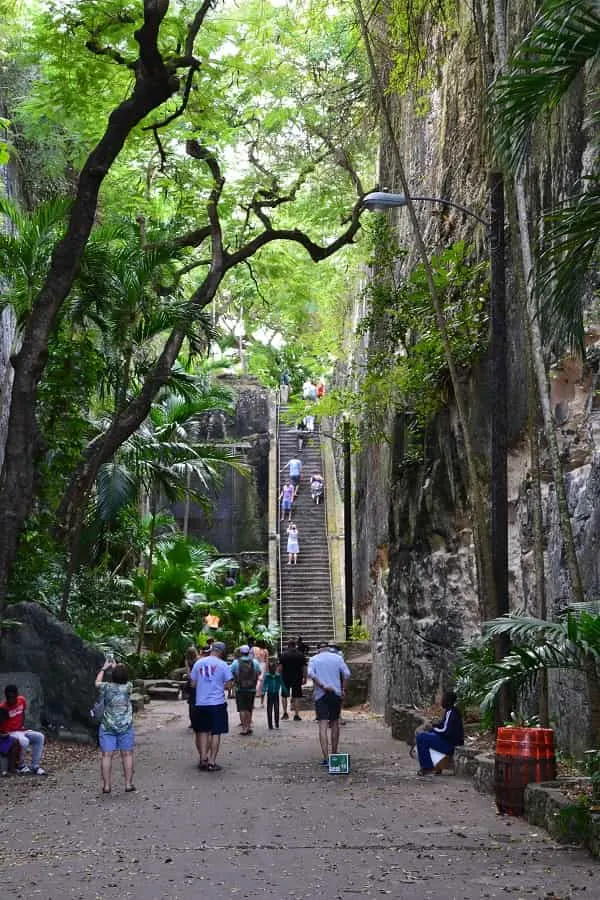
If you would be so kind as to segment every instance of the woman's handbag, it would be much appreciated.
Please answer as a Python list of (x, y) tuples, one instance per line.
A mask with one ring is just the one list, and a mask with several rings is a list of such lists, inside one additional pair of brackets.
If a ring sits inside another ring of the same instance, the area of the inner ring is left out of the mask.
[(101, 694), (94, 704), (90, 712), (90, 716), (95, 724), (100, 724), (103, 717), (105, 708), (104, 698)]

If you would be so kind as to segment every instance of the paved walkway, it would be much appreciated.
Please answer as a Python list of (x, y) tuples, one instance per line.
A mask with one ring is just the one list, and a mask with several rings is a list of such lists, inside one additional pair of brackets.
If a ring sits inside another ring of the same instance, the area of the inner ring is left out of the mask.
[[(92, 759), (31, 786), (19, 807), (4, 809), (0, 823), (0, 893), (2, 898), (108, 900), (188, 900), (192, 898), (255, 898), (349, 900), (387, 896), (417, 900), (473, 900), (502, 897), (559, 899), (600, 896), (597, 863), (581, 850), (557, 846), (544, 833), (519, 820), (497, 816), (491, 798), (477, 794), (470, 783), (451, 776), (419, 780), (404, 744), (392, 740), (380, 721), (353, 717), (342, 731), (343, 748), (352, 754), (352, 775), (332, 777), (320, 768), (315, 724), (307, 712), (302, 723), (283, 722), (280, 731), (268, 732), (259, 709), (252, 738), (239, 737), (236, 730), (225, 738), (219, 761), (225, 769), (220, 773), (199, 772), (183, 705), (154, 704), (138, 725), (137, 793), (124, 794), (120, 771), (109, 796), (100, 796), (97, 761)], [(12, 787), (3, 783), (0, 798), (4, 802)], [(230, 723), (238, 717), (230, 710)]]

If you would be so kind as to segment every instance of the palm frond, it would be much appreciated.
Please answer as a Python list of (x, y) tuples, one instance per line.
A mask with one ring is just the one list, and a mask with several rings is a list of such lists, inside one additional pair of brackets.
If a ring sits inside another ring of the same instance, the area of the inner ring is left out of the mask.
[(130, 470), (116, 462), (109, 462), (100, 467), (96, 481), (96, 506), (100, 519), (105, 523), (113, 521), (122, 508), (132, 502), (137, 494), (137, 488), (135, 480)]
[(552, 639), (557, 640), (564, 640), (567, 636), (565, 622), (552, 622), (532, 617), (527, 617), (517, 613), (510, 613), (505, 616), (485, 622), (482, 629), (485, 638), (503, 635), (508, 636), (511, 641), (516, 643), (528, 641), (536, 641)]
[(546, 248), (539, 257), (537, 269), (536, 288), (540, 301), (545, 337), (555, 339), (580, 352), (584, 349), (583, 299), (586, 280), (594, 267), (600, 236), (600, 184), (595, 184), (590, 190), (544, 217), (545, 226), (544, 243)]
[(589, 60), (596, 59), (600, 46), (600, 18), (596, 4), (588, 0), (545, 0), (531, 29), (519, 46), (509, 65), (508, 72), (496, 80), (490, 91), (491, 109), (495, 143), (499, 151), (510, 166), (517, 170), (522, 163), (528, 146), (533, 125), (543, 112), (555, 108)]

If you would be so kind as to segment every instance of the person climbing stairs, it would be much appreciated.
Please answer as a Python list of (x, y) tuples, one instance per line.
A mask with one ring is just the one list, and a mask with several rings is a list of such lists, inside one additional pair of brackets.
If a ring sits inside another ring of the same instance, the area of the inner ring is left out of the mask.
[(334, 641), (334, 627), (331, 592), (329, 549), (326, 522), (326, 507), (327, 483), (324, 488), (324, 498), (316, 505), (311, 498), (310, 481), (312, 473), (323, 474), (321, 439), (318, 431), (303, 434), (303, 450), (298, 450), (298, 433), (295, 425), (284, 424), (286, 407), (281, 407), (279, 423), (279, 467), (284, 470), (280, 477), (285, 478), (285, 467), (291, 458), (300, 458), (303, 464), (299, 488), (293, 507), (292, 520), (297, 526), (299, 542), (297, 565), (288, 566), (287, 541), (288, 521), (278, 523), (280, 533), (279, 558), (281, 581), (280, 611), (283, 646), (288, 640), (301, 635), (312, 651), (316, 650), (320, 641)]

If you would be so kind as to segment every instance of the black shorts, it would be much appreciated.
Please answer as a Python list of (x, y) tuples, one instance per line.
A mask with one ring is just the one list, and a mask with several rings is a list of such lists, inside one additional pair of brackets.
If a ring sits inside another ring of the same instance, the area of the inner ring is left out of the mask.
[(299, 475), (290, 475), (290, 482), (296, 487), (300, 486), (299, 485), (301, 476)]
[(236, 704), (238, 712), (246, 711), (250, 711), (254, 708), (255, 692), (253, 691), (241, 691), (237, 688), (236, 695)]
[(326, 720), (330, 722), (336, 721), (340, 719), (342, 701), (341, 697), (333, 691), (329, 691), (322, 697), (315, 701), (316, 716), (317, 720)]
[(300, 681), (288, 684), (282, 680), (282, 696), (286, 697), (290, 696), (295, 699), (302, 698), (302, 682)]
[(227, 703), (216, 705), (192, 706), (190, 718), (193, 730), (197, 733), (210, 733), (216, 735), (224, 734), (228, 733), (228, 720)]

